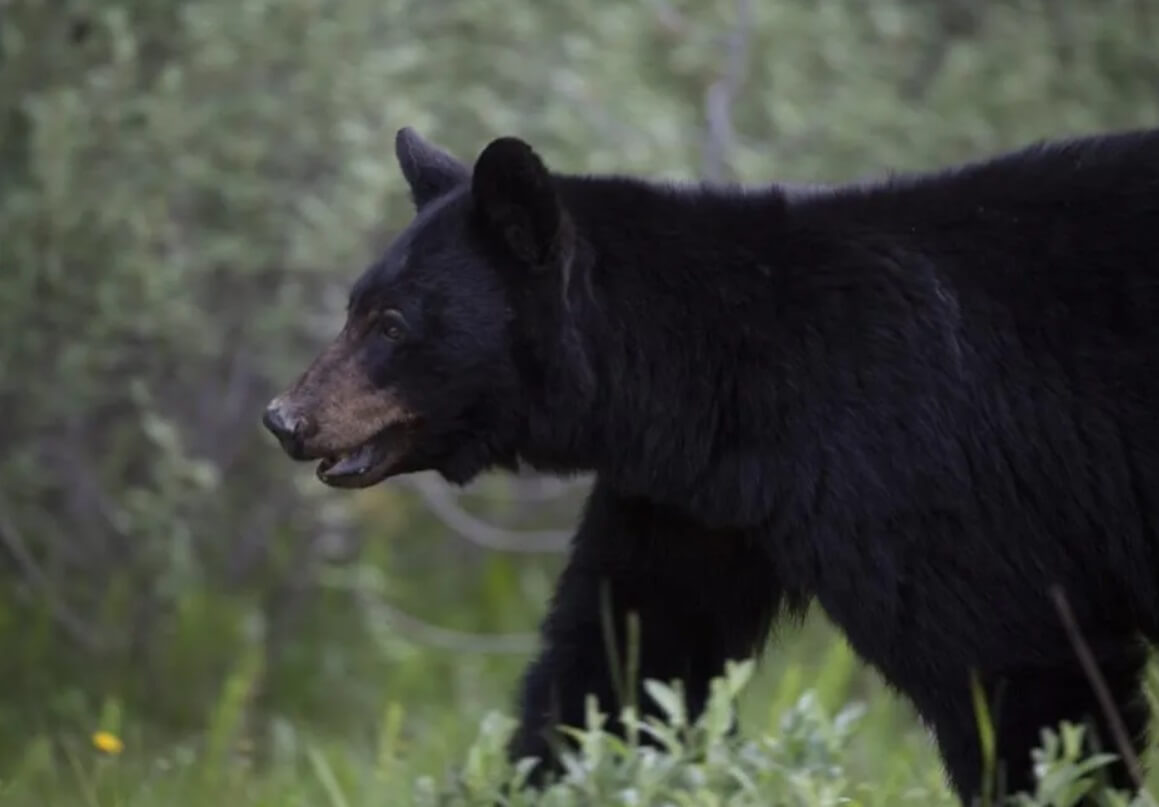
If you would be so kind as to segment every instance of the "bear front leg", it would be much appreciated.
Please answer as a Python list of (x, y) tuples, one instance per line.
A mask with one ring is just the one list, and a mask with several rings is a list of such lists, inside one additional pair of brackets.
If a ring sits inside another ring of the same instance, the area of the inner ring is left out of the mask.
[[(542, 627), (543, 650), (524, 675), (520, 702), (521, 724), (509, 748), (513, 758), (535, 757), (546, 763), (536, 766), (539, 775), (555, 767), (553, 749), (563, 738), (554, 730), (557, 725), (584, 726), (586, 696), (594, 694), (613, 731), (622, 731), (617, 717), (627, 694), (645, 714), (656, 711), (640, 686), (645, 679), (681, 680), (690, 715), (696, 716), (705, 704), (711, 679), (722, 672), (726, 661), (751, 657), (760, 647), (783, 595), (771, 561), (752, 536), (740, 531), (707, 530), (676, 511), (639, 498), (619, 495), (599, 481), (590, 496), (573, 545), (572, 556), (559, 581), (550, 611)], [(636, 615), (638, 673), (633, 680), (627, 680), (629, 614)]]

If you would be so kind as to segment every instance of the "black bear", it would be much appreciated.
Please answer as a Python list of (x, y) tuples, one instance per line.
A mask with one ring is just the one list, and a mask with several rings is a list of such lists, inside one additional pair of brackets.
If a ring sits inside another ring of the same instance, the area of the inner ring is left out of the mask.
[[(618, 695), (603, 632), (609, 624), (622, 653), (628, 614), (639, 618), (639, 678), (680, 679), (693, 712), (725, 662), (758, 653), (776, 616), (817, 601), (864, 658), (912, 701), (935, 735), (953, 785), (965, 799), (981, 790), (983, 772), (971, 681), (978, 681), (994, 709), (998, 758), (1011, 791), (1031, 784), (1030, 749), (1060, 720), (1087, 721), (1103, 747), (1129, 760), (1144, 740), (1148, 711), (1140, 692), (1148, 642), (1159, 627), (1159, 132), (1126, 132), (1038, 145), (950, 170), (812, 190), (659, 184), (624, 176), (579, 176), (550, 172), (529, 145), (510, 136), (492, 141), (469, 166), (404, 128), (395, 145), (418, 214), (351, 289), (346, 327), (289, 391), (271, 403), (263, 420), (293, 458), (317, 461), (323, 483), (362, 488), (397, 474), (430, 469), (459, 484), (490, 468), (532, 467), (555, 473), (595, 472), (595, 482), (542, 634), (543, 650), (522, 681), (521, 722), (511, 753), (552, 759), (554, 724), (580, 724), (587, 692), (615, 715)], [(1130, 785), (1133, 765), (1114, 767), (1115, 782)], [(1064, 622), (1053, 591), (1063, 593), (1073, 619)], [(1098, 666), (1093, 676), (1078, 653), (1085, 648)]]

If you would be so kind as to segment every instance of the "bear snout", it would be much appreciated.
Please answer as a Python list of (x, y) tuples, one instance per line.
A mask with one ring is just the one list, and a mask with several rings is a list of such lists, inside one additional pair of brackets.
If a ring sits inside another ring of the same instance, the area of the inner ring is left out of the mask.
[(262, 424), (273, 434), (287, 454), (294, 459), (301, 460), (309, 459), (305, 454), (304, 441), (311, 429), (308, 419), (290, 407), (282, 397), (274, 398), (267, 406), (262, 417)]

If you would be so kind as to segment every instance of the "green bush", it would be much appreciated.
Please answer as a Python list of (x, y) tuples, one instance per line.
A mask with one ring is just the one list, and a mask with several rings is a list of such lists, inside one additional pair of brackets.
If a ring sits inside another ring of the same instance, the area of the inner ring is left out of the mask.
[[(181, 745), (161, 755), (117, 757), (122, 751), (105, 739), (103, 755), (73, 744), (65, 750), (72, 766), (63, 778), (44, 742), (33, 742), (11, 777), (0, 783), (0, 800), (5, 804), (84, 804), (114, 807), (178, 807), (223, 802), (238, 807), (265, 805), (328, 805), (332, 807), (385, 804), (420, 807), (531, 807), (668, 807), (811, 807), (911, 805), (934, 807), (958, 803), (941, 780), (914, 775), (888, 784), (852, 776), (845, 763), (851, 748), (862, 736), (863, 707), (855, 702), (831, 714), (811, 690), (779, 713), (775, 730), (747, 738), (730, 730), (738, 711), (738, 697), (753, 672), (752, 662), (734, 665), (714, 683), (706, 711), (691, 723), (683, 712), (678, 686), (647, 681), (647, 692), (662, 708), (663, 718), (640, 719), (626, 709), (627, 739), (603, 731), (605, 717), (590, 707), (587, 727), (570, 732), (577, 742), (559, 774), (539, 788), (526, 784), (532, 761), (508, 762), (504, 749), (515, 722), (498, 711), (485, 716), (461, 762), (441, 776), (422, 773), (400, 748), (401, 710), (391, 709), (383, 718), (374, 755), (353, 754), (348, 746), (318, 744), (283, 725), (274, 757), (255, 770), (252, 758), (229, 750), (220, 742), (242, 711), (238, 698), (252, 678), (243, 671), (231, 678), (215, 711), (206, 742)], [(1081, 803), (1112, 807), (1146, 807), (1156, 802), (1146, 793), (1134, 796), (1100, 787), (1097, 773), (1113, 756), (1082, 757), (1082, 728), (1064, 724), (1057, 730), (1044, 730), (1042, 747), (1035, 752), (1036, 791), (997, 799), (992, 804), (1013, 807), (1072, 807)]]
[[(0, 772), (85, 734), (115, 705), (140, 732), (132, 744), (175, 746), (201, 738), (239, 658), (255, 658), (229, 741), (248, 738), (270, 755), (291, 724), (362, 748), (385, 702), (403, 704), (407, 732), (456, 738), (509, 689), (545, 600), (557, 558), (502, 555), (446, 538), (448, 529), (403, 483), (350, 497), (319, 489), (308, 471), (292, 468), (257, 427), (261, 407), (338, 324), (350, 279), (411, 212), (390, 151), (394, 129), (408, 124), (470, 159), (492, 135), (522, 134), (562, 171), (629, 171), (669, 178), (832, 180), (938, 165), (1049, 136), (1154, 122), (1157, 110), (1156, 10), (1150, 0), (970, 2), (669, 0), (590, 6), (498, 0), (221, 0), (61, 2), (0, 1), (0, 494)], [(529, 518), (501, 480), (488, 479), (475, 488), (474, 511), (531, 527), (566, 529), (575, 503)], [(794, 672), (832, 637), (815, 632), (778, 650), (778, 672)], [(847, 660), (821, 671), (843, 694), (877, 686)], [(518, 633), (499, 642), (426, 628), (410, 614), (466, 634)], [(887, 704), (889, 726), (914, 726), (910, 713)]]

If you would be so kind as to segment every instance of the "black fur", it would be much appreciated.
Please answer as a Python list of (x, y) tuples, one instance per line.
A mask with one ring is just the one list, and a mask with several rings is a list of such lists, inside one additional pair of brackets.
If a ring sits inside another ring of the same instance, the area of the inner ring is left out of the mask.
[(410, 306), (421, 329), (410, 364), (376, 368), (378, 383), (395, 385), (427, 416), (421, 463), (460, 483), (489, 467), (525, 463), (555, 472), (596, 471), (597, 480), (543, 632), (544, 650), (523, 681), (522, 724), (512, 753), (544, 754), (550, 721), (581, 722), (584, 693), (596, 692), (606, 710), (615, 710), (599, 607), (607, 595), (621, 642), (628, 611), (641, 616), (643, 677), (683, 678), (694, 710), (725, 660), (756, 654), (779, 610), (817, 600), (862, 656), (914, 702), (937, 736), (951, 779), (963, 797), (978, 792), (981, 766), (968, 677), (975, 670), (997, 703), (998, 748), (1010, 787), (1026, 786), (1040, 726), (1091, 719), (1105, 748), (1114, 742), (1047, 591), (1062, 586), (1136, 742), (1148, 717), (1138, 693), (1145, 646), (1159, 631), (1159, 409), (1159, 132), (1135, 132), (1040, 146), (949, 171), (799, 193), (767, 188), (670, 187), (630, 178), (550, 175), (529, 147), (508, 138), (490, 146), (472, 171), (448, 171), (448, 155), (426, 153), (437, 179), (425, 181), (421, 157), (406, 168), (420, 208), (417, 220), (354, 290), (352, 309), (389, 299)]

